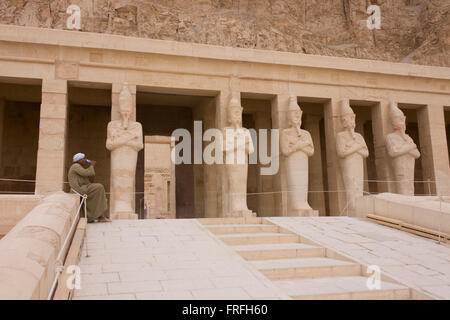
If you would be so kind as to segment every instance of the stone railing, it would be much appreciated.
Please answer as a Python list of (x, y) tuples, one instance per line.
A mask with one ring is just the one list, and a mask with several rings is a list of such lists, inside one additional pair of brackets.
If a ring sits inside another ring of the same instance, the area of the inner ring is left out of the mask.
[(4, 238), (0, 240), (0, 299), (47, 299), (55, 277), (56, 266), (64, 261), (55, 261), (70, 230), (71, 225), (76, 216), (79, 202), (78, 196), (61, 192), (57, 192), (46, 197), (25, 216), (22, 220), (18, 222)]

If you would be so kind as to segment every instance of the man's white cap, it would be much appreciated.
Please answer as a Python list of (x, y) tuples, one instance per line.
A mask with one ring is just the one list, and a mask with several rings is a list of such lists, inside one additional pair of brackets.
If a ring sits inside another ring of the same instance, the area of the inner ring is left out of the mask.
[(74, 163), (77, 162), (85, 157), (85, 154), (81, 153), (78, 153), (73, 156), (73, 161)]

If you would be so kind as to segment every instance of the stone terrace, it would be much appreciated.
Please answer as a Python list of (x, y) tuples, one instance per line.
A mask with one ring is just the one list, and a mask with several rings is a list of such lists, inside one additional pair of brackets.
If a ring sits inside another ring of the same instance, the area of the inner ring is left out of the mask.
[[(275, 263), (268, 261), (264, 262), (246, 261), (233, 249), (242, 250), (242, 244), (229, 242), (230, 238), (238, 239), (239, 235), (222, 235), (208, 231), (218, 227), (198, 222), (202, 220), (117, 220), (109, 224), (89, 224), (88, 229), (89, 257), (85, 257), (85, 246), (80, 263), (82, 274), (82, 290), (76, 290), (73, 299), (290, 299), (289, 292), (292, 288), (281, 287), (298, 283), (313, 286), (323, 286), (326, 279), (307, 279), (297, 280), (271, 281), (257, 270), (260, 264)], [(380, 266), (382, 272), (403, 284), (439, 299), (450, 299), (450, 246), (383, 226), (353, 218), (343, 217), (287, 218), (269, 218), (255, 231), (256, 225), (241, 225), (248, 231), (253, 228), (253, 232), (272, 232), (265, 235), (273, 235), (271, 222), (317, 243), (362, 264)], [(285, 244), (281, 243), (277, 246), (295, 247), (311, 250), (318, 249), (304, 244)], [(239, 227), (233, 224), (226, 228), (218, 226), (224, 233)], [(303, 261), (317, 263), (321, 258), (310, 258)], [(314, 292), (314, 288), (305, 288), (302, 292)], [(355, 277), (348, 277), (356, 287)], [(248, 239), (253, 237), (246, 232)], [(298, 263), (299, 258), (291, 263)], [(254, 244), (248, 247), (258, 247)]]
[(425, 238), (391, 228), (358, 219), (346, 217), (332, 217), (310, 218), (269, 218), (270, 221), (305, 237), (326, 247), (348, 256), (359, 262), (370, 265), (378, 265), (383, 273), (402, 283), (439, 299), (450, 299), (450, 245)]
[(115, 220), (110, 224), (89, 224), (87, 229), (89, 257), (85, 257), (85, 246), (80, 263), (82, 275), (82, 289), (75, 291), (74, 299), (228, 299), (290, 299), (261, 274), (251, 266), (231, 249), (211, 234), (196, 220), (150, 220)]

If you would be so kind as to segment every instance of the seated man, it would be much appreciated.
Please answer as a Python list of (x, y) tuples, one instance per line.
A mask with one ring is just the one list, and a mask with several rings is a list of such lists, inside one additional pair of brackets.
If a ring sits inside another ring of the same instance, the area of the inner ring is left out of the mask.
[(95, 176), (94, 167), (97, 161), (88, 160), (83, 153), (77, 153), (73, 158), (74, 163), (70, 168), (68, 174), (68, 180), (71, 188), (81, 194), (87, 194), (87, 218), (89, 223), (98, 219), (98, 222), (111, 222), (111, 220), (104, 216), (104, 214), (107, 208), (107, 200), (104, 187), (99, 183), (90, 183), (89, 177)]

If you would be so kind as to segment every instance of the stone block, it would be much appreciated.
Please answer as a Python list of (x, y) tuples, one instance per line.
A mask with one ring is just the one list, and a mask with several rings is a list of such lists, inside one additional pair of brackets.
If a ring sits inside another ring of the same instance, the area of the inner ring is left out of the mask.
[[(8, 278), (9, 282), (2, 282), (3, 294), (12, 299), (46, 299), (54, 279), (56, 259), (60, 251), (62, 242), (67, 235), (71, 219), (75, 214), (77, 199), (72, 195), (56, 194), (46, 204), (44, 199), (42, 203), (34, 207), (10, 232), (8, 236), (0, 242), (0, 279)], [(52, 209), (52, 205), (57, 206), (57, 198), (65, 205), (60, 206), (62, 214), (58, 216), (45, 214)], [(71, 208), (71, 213), (66, 215), (67, 208)], [(32, 278), (22, 274), (29, 274)], [(19, 290), (12, 288), (19, 286)], [(21, 273), (15, 272), (19, 269)]]
[(41, 119), (66, 119), (67, 115), (67, 105), (65, 104), (52, 104), (45, 103), (41, 104), (40, 115)]
[(55, 64), (55, 79), (70, 80), (77, 80), (79, 76), (79, 62), (64, 61), (58, 60), (57, 60)]
[[(66, 120), (64, 119), (58, 119), (44, 118), (41, 116), (39, 127), (41, 138), (44, 136), (54, 136), (52, 135), (64, 137), (66, 132)], [(41, 146), (41, 142), (39, 147), (44, 148), (44, 146)], [(57, 148), (61, 150), (61, 147)]]
[(42, 84), (42, 92), (45, 93), (50, 93), (67, 94), (67, 81), (65, 80), (61, 80), (43, 79)]

